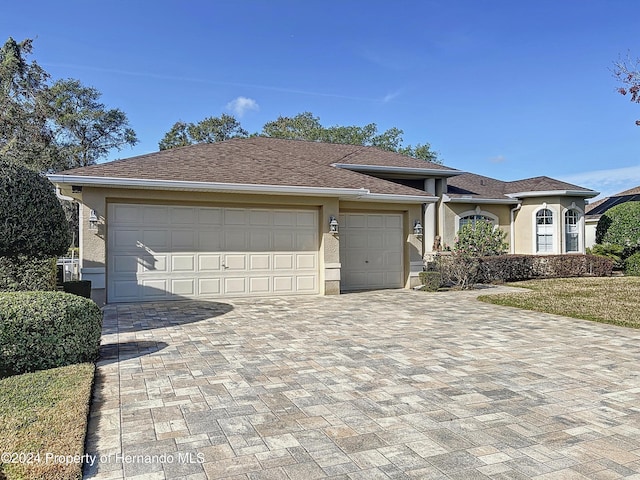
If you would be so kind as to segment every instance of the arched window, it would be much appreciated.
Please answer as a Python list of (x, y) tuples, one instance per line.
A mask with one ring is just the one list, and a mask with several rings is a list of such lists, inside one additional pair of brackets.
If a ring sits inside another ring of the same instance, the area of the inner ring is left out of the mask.
[(553, 253), (554, 249), (553, 234), (554, 229), (553, 222), (553, 212), (546, 208), (539, 210), (536, 214), (536, 253)]
[(578, 211), (574, 209), (570, 209), (565, 212), (564, 218), (565, 230), (565, 251), (568, 253), (580, 251), (580, 243), (579, 239), (580, 225), (580, 215)]
[(473, 214), (471, 215), (467, 215), (463, 217), (460, 217), (458, 227), (461, 228), (465, 225), (468, 224), (475, 226), (478, 221), (484, 221), (495, 225), (495, 219), (485, 215), (477, 214)]

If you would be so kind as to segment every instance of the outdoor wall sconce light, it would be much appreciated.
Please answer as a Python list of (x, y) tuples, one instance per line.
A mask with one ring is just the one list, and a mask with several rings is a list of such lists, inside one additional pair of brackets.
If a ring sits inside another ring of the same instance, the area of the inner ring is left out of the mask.
[(90, 212), (89, 219), (88, 218), (89, 224), (89, 228), (92, 230), (97, 230), (98, 218), (95, 210), (92, 209)]
[(414, 235), (420, 239), (422, 239), (423, 235), (423, 227), (420, 222), (419, 220), (415, 220), (414, 225), (413, 231)]
[(338, 234), (338, 229), (339, 225), (337, 220), (335, 216), (331, 215), (333, 216), (330, 216), (329, 228), (330, 228), (329, 232), (334, 235)]

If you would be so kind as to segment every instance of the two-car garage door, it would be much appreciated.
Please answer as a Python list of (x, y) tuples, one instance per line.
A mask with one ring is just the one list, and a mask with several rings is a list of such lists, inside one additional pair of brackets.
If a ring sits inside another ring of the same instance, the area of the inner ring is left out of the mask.
[(299, 294), (318, 294), (318, 212), (313, 210), (242, 208), (123, 204), (114, 203), (108, 207), (108, 241), (107, 302), (121, 302), (250, 295)]

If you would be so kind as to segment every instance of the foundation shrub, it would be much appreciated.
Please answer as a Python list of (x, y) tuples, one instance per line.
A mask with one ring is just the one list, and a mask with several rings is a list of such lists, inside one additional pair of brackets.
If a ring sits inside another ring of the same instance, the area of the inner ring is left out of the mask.
[(442, 285), (442, 275), (439, 271), (429, 270), (418, 273), (425, 291), (437, 291)]
[(613, 270), (613, 260), (604, 257), (593, 255), (567, 254), (563, 255), (535, 256), (534, 264), (534, 277), (541, 277), (550, 278), (567, 277), (592, 276), (610, 276)]
[(585, 276), (611, 276), (614, 263), (610, 258), (594, 255), (586, 255), (568, 254), (564, 255), (536, 256), (532, 255), (504, 255), (479, 258), (479, 281), (483, 283), (495, 283), (526, 280), (536, 278), (574, 277)]
[(14, 374), (29, 372), (97, 360), (102, 326), (102, 312), (94, 302), (85, 298), (61, 292), (41, 292), (10, 292), (0, 293), (0, 372)]
[(534, 257), (529, 255), (500, 255), (498, 256), (484, 257), (480, 259), (481, 281), (485, 283), (516, 281), (526, 280), (534, 277)]

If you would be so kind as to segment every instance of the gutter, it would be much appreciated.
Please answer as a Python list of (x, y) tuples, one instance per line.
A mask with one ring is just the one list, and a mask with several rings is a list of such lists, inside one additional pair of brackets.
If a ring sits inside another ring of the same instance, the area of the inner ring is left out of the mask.
[(436, 203), (439, 199), (439, 197), (433, 196), (409, 195), (385, 194), (369, 193), (358, 199), (370, 201), (398, 203), (420, 203), (424, 204), (429, 203)]
[(115, 177), (101, 177), (78, 175), (69, 175), (51, 174), (46, 176), (57, 186), (66, 185), (93, 186), (111, 188), (131, 188), (169, 190), (181, 190), (211, 192), (248, 193), (259, 194), (320, 196), (335, 197), (352, 200), (381, 201), (387, 201), (399, 203), (425, 203), (437, 201), (437, 197), (416, 195), (401, 195), (372, 193), (366, 188), (346, 188), (268, 185), (210, 182), (203, 182), (168, 180), (119, 178)]
[(576, 196), (588, 198), (592, 198), (597, 196), (601, 193), (591, 190), (553, 190), (551, 191), (529, 191), (506, 194), (507, 197), (514, 198), (537, 197), (548, 196)]
[(444, 193), (442, 202), (447, 203), (463, 203), (486, 204), (507, 204), (511, 205), (515, 203), (519, 203), (519, 199), (505, 199), (477, 198), (472, 196), (464, 197), (451, 197), (445, 194)]

